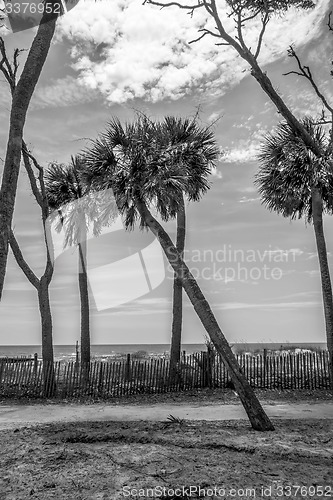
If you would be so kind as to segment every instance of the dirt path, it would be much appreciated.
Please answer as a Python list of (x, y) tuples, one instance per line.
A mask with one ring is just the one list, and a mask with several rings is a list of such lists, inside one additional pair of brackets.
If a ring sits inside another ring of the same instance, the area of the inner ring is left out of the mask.
[[(152, 405), (122, 405), (102, 404), (98, 403), (93, 405), (63, 404), (8, 405), (0, 404), (0, 430), (9, 429), (43, 423), (62, 422), (107, 421), (137, 421), (141, 420), (156, 421), (165, 421), (170, 414), (181, 419), (215, 421), (248, 419), (242, 406), (229, 404), (203, 405), (196, 405), (163, 403)], [(311, 403), (263, 405), (269, 417), (279, 419), (333, 419), (333, 403)]]

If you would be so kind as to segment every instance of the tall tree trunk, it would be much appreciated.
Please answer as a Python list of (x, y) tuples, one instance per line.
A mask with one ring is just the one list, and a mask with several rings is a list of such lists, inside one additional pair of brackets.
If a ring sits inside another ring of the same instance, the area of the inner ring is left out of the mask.
[(323, 224), (323, 203), (321, 194), (319, 188), (312, 188), (312, 214), (317, 247), (320, 270), (324, 311), (326, 330), (327, 347), (329, 354), (329, 360), (330, 380), (331, 388), (333, 388), (333, 307), (332, 290), (330, 274), (327, 256), (326, 244), (325, 240)]
[[(10, 117), (9, 134), (0, 192), (0, 298), (1, 300), (5, 277), (11, 227), (16, 195), (21, 156), (23, 134), (23, 130), (29, 105), (48, 53), (55, 29), (57, 14), (45, 14), (43, 16), (36, 35), (34, 39), (21, 75), (12, 96), (12, 104)], [(53, 1), (50, 0), (45, 3), (45, 7), (48, 5), (53, 5)]]
[[(182, 296), (183, 292), (181, 280), (177, 277), (177, 273), (174, 271), (173, 292), (173, 309), (172, 332), (170, 356), (170, 369), (171, 377), (173, 377), (175, 373), (176, 367), (180, 360), (181, 348), (182, 326), (182, 312), (183, 307), (182, 300)], [(185, 244), (186, 224), (186, 219), (184, 199), (182, 196), (181, 204), (177, 214), (177, 225), (176, 248), (181, 258), (183, 258)]]
[(43, 375), (44, 397), (53, 397), (55, 390), (54, 356), (53, 352), (52, 333), (53, 324), (52, 326), (52, 318), (49, 297), (49, 283), (47, 278), (44, 275), (40, 280), (38, 290), (38, 299), (41, 319), (42, 333), (42, 349), (43, 371)]
[(213, 343), (217, 351), (221, 356), (228, 369), (229, 373), (253, 428), (259, 431), (270, 431), (275, 429), (264, 411), (253, 390), (241, 371), (236, 359), (217, 322), (209, 305), (195, 279), (184, 262), (179, 255), (170, 238), (163, 228), (153, 216), (140, 198), (135, 201), (140, 214), (159, 241), (167, 258), (177, 275), (196, 312)]
[(88, 281), (86, 265), (86, 255), (87, 251), (86, 242), (87, 241), (81, 240), (81, 243), (78, 243), (79, 255), (79, 287), (81, 307), (81, 363), (86, 364), (90, 363), (91, 352), (90, 341), (90, 331), (89, 304)]
[[(49, 296), (49, 286), (53, 273), (53, 266), (48, 253), (46, 269), (44, 274), (39, 280), (27, 263), (24, 258), (14, 234), (11, 229), (10, 236), (10, 245), (17, 263), (31, 284), (36, 288), (38, 295), (38, 300), (41, 320), (42, 338), (42, 350), (44, 395), (47, 397), (53, 396), (55, 389), (54, 363), (53, 346), (53, 328), (52, 319)], [(45, 224), (44, 229), (45, 232)]]

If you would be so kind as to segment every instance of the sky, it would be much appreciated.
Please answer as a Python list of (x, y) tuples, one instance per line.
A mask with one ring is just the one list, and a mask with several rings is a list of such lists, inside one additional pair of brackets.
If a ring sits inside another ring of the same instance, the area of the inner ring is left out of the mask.
[[(256, 155), (263, 137), (275, 127), (281, 118), (250, 73), (247, 66), (230, 47), (216, 46), (215, 39), (207, 36), (195, 43), (188, 43), (198, 37), (198, 28), (213, 26), (203, 11), (197, 10), (192, 18), (176, 8), (160, 9), (142, 4), (142, 0), (82, 1), (59, 20), (51, 49), (30, 106), (24, 133), (25, 140), (38, 160), (46, 169), (51, 162), (67, 163), (103, 131), (111, 117), (117, 117), (123, 122), (133, 120), (138, 111), (157, 119), (170, 115), (193, 117), (197, 112), (202, 125), (212, 124), (222, 155), (210, 178), (211, 188), (199, 203), (187, 203), (187, 227), (185, 259), (206, 297), (228, 342), (325, 342), (325, 334), (319, 270), (313, 227), (301, 220), (291, 221), (267, 210), (261, 203), (253, 182), (258, 166)], [(166, 343), (170, 341), (172, 314), (172, 271), (151, 234), (138, 231), (125, 232), (118, 218), (111, 230), (88, 242), (91, 314), (91, 337), (94, 344)], [(283, 76), (287, 72), (297, 68), (286, 52), (292, 43), (303, 63), (309, 66), (319, 86), (332, 103), (331, 57), (332, 37), (326, 26), (329, 11), (333, 8), (331, 0), (317, 0), (315, 9), (305, 12), (291, 10), (285, 15), (274, 18), (268, 26), (259, 62), (297, 117), (318, 116), (322, 107), (308, 83), (295, 75)], [(10, 253), (3, 297), (0, 306), (0, 345), (36, 345), (42, 341), (36, 289), (26, 280)], [(80, 309), (77, 274), (77, 251), (74, 246), (63, 250), (61, 236), (54, 234), (58, 247), (54, 276), (50, 288), (55, 344), (73, 344), (80, 338)], [(38, 276), (44, 272), (45, 256), (40, 213), (31, 193), (26, 173), (21, 169), (13, 227), (25, 257)], [(204, 341), (205, 332), (188, 299), (184, 296), (183, 343), (200, 343)], [(0, 157), (4, 159), (8, 130), (10, 98), (4, 78), (0, 76)], [(29, 48), (37, 29), (33, 28), (20, 33), (4, 34), (8, 55), (16, 48)], [(330, 265), (332, 265), (333, 219), (326, 215), (324, 221)], [(259, 26), (255, 21), (248, 24), (245, 34), (248, 45), (255, 47)], [(222, 0), (219, 13), (228, 32), (233, 33), (234, 24)], [(175, 222), (164, 225), (173, 240), (175, 236)], [(20, 59), (22, 68), (27, 54), (23, 51)]]

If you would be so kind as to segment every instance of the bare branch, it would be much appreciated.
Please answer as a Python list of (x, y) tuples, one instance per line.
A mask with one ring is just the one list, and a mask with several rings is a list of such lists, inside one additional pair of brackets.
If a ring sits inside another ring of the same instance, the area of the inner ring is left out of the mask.
[(2, 58), (0, 62), (0, 70), (5, 77), (10, 87), (12, 95), (13, 95), (16, 85), (16, 81), (17, 73), (19, 66), (18, 58), (21, 52), (25, 51), (25, 49), (21, 49), (15, 48), (13, 56), (13, 62), (11, 63), (8, 58), (6, 50), (4, 41), (2, 37), (0, 37), (0, 51)]
[(242, 22), (244, 23), (255, 18), (260, 14), (261, 10), (259, 9), (256, 11), (251, 15), (247, 17), (243, 18), (242, 17)]
[(327, 24), (330, 31), (333, 31), (332, 20), (332, 11), (329, 13), (328, 22)]
[(25, 260), (21, 251), (12, 229), (11, 231), (9, 241), (10, 246), (12, 250), (17, 263), (31, 284), (38, 290), (40, 285), (40, 281)]
[(198, 0), (198, 4), (193, 6), (185, 5), (183, 5), (177, 2), (171, 1), (173, 2), (168, 2), (166, 3), (154, 0), (144, 0), (143, 5), (147, 4), (161, 7), (161, 9), (172, 6), (176, 6), (181, 9), (193, 11), (196, 9), (201, 8), (205, 6), (204, 3), (200, 3), (200, 0)]
[(268, 11), (267, 11), (262, 19), (262, 28), (259, 35), (257, 47), (254, 57), (257, 59), (260, 53), (261, 48), (263, 40), (264, 35), (266, 30), (267, 25), (269, 21), (269, 15)]
[(40, 173), (44, 171), (43, 167), (40, 166), (36, 159), (27, 148), (24, 142), (24, 148), (25, 146), (26, 153), (32, 161), (35, 167)]
[(331, 124), (333, 123), (333, 120), (320, 120), (318, 121), (314, 121), (313, 124), (316, 125)]
[[(50, 228), (47, 224), (47, 219), (50, 213), (48, 200), (47, 197), (44, 180), (44, 169), (40, 165), (36, 159), (27, 148), (26, 144), (23, 140), (22, 147), (22, 153), (25, 167), (27, 171), (33, 193), (37, 202), (41, 209), (45, 245), (47, 253), (45, 270), (44, 271), (43, 277), (46, 278), (48, 285), (52, 278), (54, 268), (52, 254), (53, 254), (52, 239), (50, 232)], [(39, 189), (31, 166), (30, 159), (38, 171)]]
[(2, 58), (0, 64), (0, 71), (2, 72), (6, 79), (10, 87), (12, 95), (14, 91), (16, 83), (15, 78), (14, 71), (13, 71), (11, 63), (9, 61), (6, 50), (4, 41), (2, 37), (0, 37), (0, 51)]
[(25, 49), (20, 49), (16, 48), (14, 52), (13, 63), (14, 69), (13, 74), (15, 82), (16, 80), (17, 72), (19, 67), (19, 63), (18, 59), (21, 52), (25, 52), (27, 50)]
[(197, 42), (203, 38), (208, 34), (214, 37), (221, 38), (221, 36), (220, 35), (209, 30), (204, 28), (205, 29), (201, 29), (197, 31), (199, 32), (203, 32), (204, 33), (197, 38), (187, 43), (191, 44)]
[(293, 74), (300, 76), (304, 76), (303, 74), (294, 70), (287, 72), (283, 74), (283, 76), (287, 76)]
[(204, 38), (208, 33), (209, 32), (206, 32), (204, 33), (197, 38), (192, 40), (188, 42), (188, 44), (192, 44), (197, 42)]
[(203, 2), (203, 4), (208, 13), (212, 16), (213, 15), (212, 6), (211, 4), (206, 1), (208, 0), (202, 0)]
[(238, 39), (243, 49), (246, 49), (246, 46), (244, 41), (242, 29), (243, 25), (242, 15), (242, 11), (240, 8), (237, 14), (236, 26), (238, 35), (237, 39)]
[(217, 30), (219, 31), (221, 38), (227, 43), (215, 44), (218, 45), (229, 45), (233, 46), (236, 51), (243, 57), (244, 57), (244, 48), (231, 36), (225, 30), (219, 15), (216, 5), (216, 0), (211, 0), (212, 16), (216, 24)]
[(0, 8), (0, 28), (4, 28), (3, 27), (7, 29), (8, 31), (8, 27), (2, 22), (5, 20), (6, 16), (6, 8)]
[[(258, 63), (257, 58), (261, 48), (264, 35), (270, 14), (274, 12), (275, 4), (270, 7), (270, 2), (267, 0), (261, 0), (258, 4), (260, 7), (260, 12), (265, 12), (263, 19), (263, 25), (258, 40), (258, 44), (254, 55), (251, 51), (251, 48), (242, 43), (242, 38), (238, 36), (239, 41), (227, 32), (221, 19), (219, 13), (215, 0), (210, 0), (209, 5), (207, 0), (197, 0), (197, 4), (193, 6), (182, 5), (178, 2), (171, 2), (167, 3), (157, 0), (144, 0), (144, 4), (158, 5), (163, 8), (172, 5), (177, 5), (179, 8), (186, 9), (192, 13), (194, 8), (196, 9), (203, 6), (215, 22), (218, 31), (223, 42), (214, 45), (232, 46), (242, 59), (248, 63), (251, 69), (251, 74), (256, 80), (262, 89), (277, 108), (277, 112), (281, 114), (297, 134), (301, 137), (308, 148), (318, 157), (322, 157), (323, 152), (316, 142), (286, 104), (275, 88), (267, 75), (262, 69)], [(249, 0), (243, 1), (237, 0), (243, 10), (252, 6), (252, 2)], [(235, 7), (235, 0), (228, 0), (228, 3), (234, 12), (230, 17), (236, 13), (237, 15), (237, 4)], [(308, 8), (308, 5), (313, 3), (304, 1), (299, 4), (304, 4), (304, 8)], [(289, 4), (285, 2), (285, 11)], [(256, 11), (259, 9), (257, 5)]]
[(35, 198), (38, 204), (42, 209), (43, 207), (43, 201), (41, 193), (37, 185), (36, 179), (31, 165), (30, 160), (31, 155), (28, 151), (26, 144), (23, 139), (22, 144), (22, 154), (25, 168), (27, 172), (32, 190)]
[(288, 51), (288, 56), (296, 59), (299, 71), (291, 71), (284, 74), (284, 76), (291, 74), (295, 74), (302, 77), (306, 78), (310, 83), (316, 94), (323, 104), (326, 109), (333, 115), (333, 108), (328, 102), (324, 95), (322, 94), (313, 78), (310, 68), (307, 66), (303, 66), (296, 52), (291, 45)]
[[(51, 252), (49, 247), (50, 237), (49, 233), (50, 231), (46, 223), (49, 212), (49, 206), (44, 181), (44, 171), (35, 158), (28, 149), (23, 138), (22, 141), (22, 153), (24, 165), (28, 175), (32, 191), (37, 202), (41, 209), (45, 244), (46, 244), (47, 256), (45, 270), (43, 276), (49, 284), (53, 274), (53, 261), (51, 257)], [(16, 86), (16, 78), (19, 66), (19, 54), (26, 49), (15, 49), (13, 57), (13, 63), (11, 64), (7, 56), (4, 40), (0, 36), (0, 53), (2, 57), (0, 64), (0, 70), (4, 75), (9, 85), (13, 96)], [(31, 283), (38, 289), (40, 285), (40, 282), (31, 269), (25, 260), (21, 252), (13, 233), (10, 235), (10, 244), (18, 264)], [(30, 160), (38, 171), (39, 188), (36, 180)]]

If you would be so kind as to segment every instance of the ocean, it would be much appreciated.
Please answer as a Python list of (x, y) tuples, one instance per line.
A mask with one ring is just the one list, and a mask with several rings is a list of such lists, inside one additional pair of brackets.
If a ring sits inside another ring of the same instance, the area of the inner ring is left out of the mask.
[[(168, 357), (170, 346), (169, 344), (111, 344), (107, 345), (91, 345), (91, 352), (92, 358), (98, 360), (108, 360), (121, 358), (128, 353), (137, 357)], [(283, 349), (286, 350), (297, 348), (315, 350), (322, 350), (326, 349), (326, 343), (286, 343), (282, 344), (278, 343), (246, 343), (232, 344), (232, 348), (235, 353), (248, 352), (252, 353), (261, 352), (265, 349), (276, 351)], [(33, 357), (35, 352), (41, 358), (41, 345), (30, 345), (28, 346), (0, 346), (0, 358), (7, 357)], [(54, 345), (54, 356), (55, 360), (74, 360), (76, 355), (76, 348), (72, 345)], [(188, 354), (207, 350), (205, 344), (184, 344), (181, 349)]]

